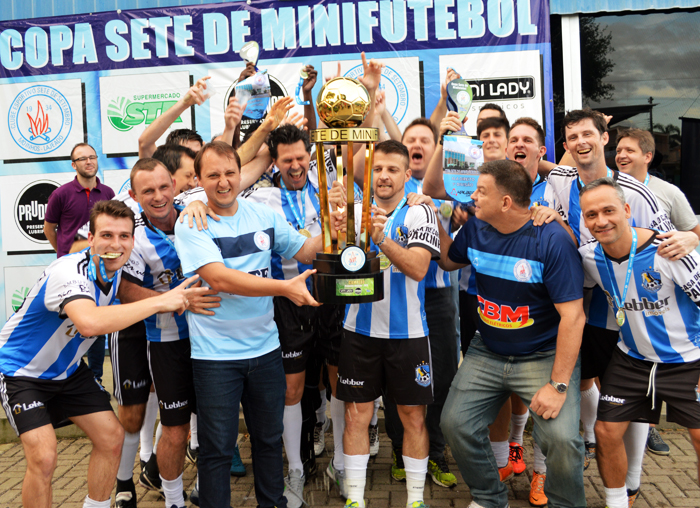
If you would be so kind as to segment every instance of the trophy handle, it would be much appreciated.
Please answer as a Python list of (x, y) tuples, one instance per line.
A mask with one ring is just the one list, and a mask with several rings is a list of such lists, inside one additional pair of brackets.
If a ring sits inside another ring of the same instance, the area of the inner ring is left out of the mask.
[[(336, 157), (337, 179), (342, 185), (343, 182), (344, 171), (343, 164), (342, 143), (338, 143), (336, 146)], [(343, 250), (346, 246), (346, 241), (347, 233), (345, 232), (338, 231), (337, 236), (337, 251), (339, 252)], [(349, 208), (351, 203), (349, 202), (346, 206)], [(350, 186), (352, 182), (348, 181), (348, 186)]]
[(374, 143), (367, 143), (366, 145), (363, 190), (362, 217), (361, 218), (362, 223), (360, 241), (360, 248), (367, 252), (370, 250), (370, 240), (372, 224), (370, 213), (370, 207), (372, 200), (372, 187), (373, 171), (372, 172), (373, 163)]
[(327, 177), (325, 165), (324, 146), (322, 142), (316, 142), (316, 148), (317, 164), (319, 183), (319, 196), (323, 242), (323, 253), (332, 253), (332, 243), (330, 225), (330, 212), (328, 198), (328, 192)]
[(347, 167), (346, 171), (347, 175), (347, 187), (346, 191), (347, 195), (347, 245), (354, 245), (356, 240), (355, 220), (354, 209), (354, 176), (353, 153), (353, 142), (348, 140), (347, 149)]

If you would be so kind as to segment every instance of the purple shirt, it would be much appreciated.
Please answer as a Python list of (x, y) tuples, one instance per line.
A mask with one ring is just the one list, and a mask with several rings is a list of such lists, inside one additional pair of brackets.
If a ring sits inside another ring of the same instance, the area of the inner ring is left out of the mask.
[(61, 186), (50, 195), (45, 216), (45, 222), (57, 224), (57, 253), (59, 258), (68, 253), (74, 241), (76, 233), (89, 219), (90, 212), (95, 203), (99, 201), (112, 199), (115, 195), (111, 188), (101, 183), (98, 177), (95, 188), (88, 190), (79, 183), (76, 176), (74, 180)]

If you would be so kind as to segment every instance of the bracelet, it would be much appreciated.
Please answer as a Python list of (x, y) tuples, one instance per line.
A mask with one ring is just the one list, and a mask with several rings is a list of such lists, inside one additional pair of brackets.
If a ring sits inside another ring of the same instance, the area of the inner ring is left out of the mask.
[(376, 243), (376, 246), (379, 247), (384, 243), (387, 238), (387, 237), (385, 234), (382, 239), (379, 243)]

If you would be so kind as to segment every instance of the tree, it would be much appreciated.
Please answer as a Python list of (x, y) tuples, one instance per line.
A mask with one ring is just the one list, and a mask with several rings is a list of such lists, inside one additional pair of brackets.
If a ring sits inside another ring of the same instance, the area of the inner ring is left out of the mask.
[(681, 131), (679, 127), (673, 124), (662, 125), (656, 122), (653, 127), (655, 132), (658, 132), (666, 134), (669, 136), (669, 148), (671, 149), (681, 145)]
[[(584, 104), (613, 98), (614, 86), (603, 81), (612, 71), (615, 64), (608, 56), (614, 49), (612, 45), (612, 33), (606, 32), (607, 27), (599, 25), (593, 17), (580, 16), (580, 33), (582, 80), (582, 92)], [(564, 98), (563, 67), (557, 64), (563, 61), (562, 49), (560, 16), (552, 16), (551, 25), (551, 30), (553, 70), (553, 90), (555, 111), (564, 112)]]

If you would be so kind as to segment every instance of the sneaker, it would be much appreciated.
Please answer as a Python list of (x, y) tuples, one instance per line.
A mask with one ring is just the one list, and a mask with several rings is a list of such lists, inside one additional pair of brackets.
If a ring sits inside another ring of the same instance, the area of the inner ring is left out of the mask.
[(513, 464), (513, 470), (515, 475), (519, 475), (523, 473), (526, 469), (526, 465), (524, 461), (524, 450), (522, 446), (516, 442), (510, 442), (509, 445), (509, 459)]
[(186, 460), (191, 463), (195, 465), (197, 464), (198, 454), (198, 448), (193, 448), (191, 447), (191, 443), (189, 440), (188, 443), (186, 454)]
[(596, 442), (585, 442), (584, 468), (584, 472), (590, 465), (591, 460), (596, 458)]
[(428, 508), (428, 507), (422, 500), (420, 501), (416, 501), (409, 505), (410, 504), (407, 504), (407, 508)]
[(632, 508), (635, 501), (639, 494), (640, 490), (639, 488), (633, 491), (627, 488), (628, 504), (628, 508)]
[[(162, 486), (160, 476), (159, 474), (154, 474), (150, 472), (148, 467), (144, 467), (144, 468), (139, 477), (139, 484), (148, 490), (152, 490), (157, 492), (163, 494)], [(150, 460), (146, 465), (150, 464)]]
[(314, 437), (314, 452), (316, 457), (321, 455), (325, 449), (325, 433), (328, 429), (330, 425), (330, 420), (327, 416), (324, 423), (316, 423), (315, 425), (313, 437)]
[(303, 490), (305, 478), (301, 470), (290, 470), (285, 480), (285, 484), (284, 495), (287, 500), (287, 504), (288, 508), (299, 508), (306, 503), (303, 497)]
[(189, 495), (189, 499), (192, 504), (196, 506), (199, 506), (199, 493), (197, 487), (195, 486)]
[(650, 427), (649, 430), (647, 442), (647, 449), (651, 452), (658, 455), (670, 455), (670, 448), (664, 441), (658, 431), (655, 427)]
[(435, 484), (449, 488), (456, 486), (456, 476), (450, 472), (444, 456), (442, 456), (436, 460), (429, 460), (428, 467), (428, 471), (432, 478)]
[(514, 472), (513, 463), (509, 460), (506, 466), (499, 468), (499, 473), (501, 482), (504, 482), (510, 479), (514, 476)]
[(345, 508), (360, 508), (360, 506), (358, 502), (351, 501), (350, 499), (347, 499), (345, 506)]
[(533, 477), (530, 490), (529, 501), (532, 506), (544, 506), (548, 503), (548, 499), (544, 493), (544, 485), (546, 478), (546, 474), (539, 474), (533, 471)]
[(326, 470), (327, 476), (334, 482), (339, 494), (343, 499), (347, 499), (347, 490), (345, 474), (344, 470), (340, 471), (336, 470), (333, 465), (333, 459), (332, 457)]
[(370, 425), (369, 428), (370, 457), (374, 457), (378, 454), (379, 450), (379, 438), (378, 425), (373, 425), (375, 426)]
[(391, 468), (391, 475), (394, 480), (402, 482), (406, 480), (406, 476), (404, 462), (403, 464), (402, 451), (399, 449), (392, 449), (392, 456), (393, 462)]
[(115, 508), (137, 508), (137, 504), (136, 497), (133, 492), (128, 491), (117, 493), (115, 497)]
[(230, 471), (231, 476), (242, 477), (246, 475), (246, 469), (241, 459), (238, 445), (236, 445), (234, 451), (231, 464)]
[(142, 472), (145, 467), (147, 462), (143, 460), (140, 459), (140, 464)]

